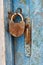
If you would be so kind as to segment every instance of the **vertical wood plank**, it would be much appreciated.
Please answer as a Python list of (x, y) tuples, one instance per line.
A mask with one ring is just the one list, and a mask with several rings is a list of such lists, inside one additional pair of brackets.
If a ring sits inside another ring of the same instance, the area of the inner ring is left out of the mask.
[(9, 32), (8, 30), (9, 30), (8, 24), (9, 26), (8, 22), (9, 24), (8, 17), (8, 12), (11, 11), (12, 11), (12, 0), (3, 0), (4, 2), (3, 1), (4, 5), (4, 21), (5, 33), (5, 45), (6, 53), (5, 51), (6, 55), (6, 65), (14, 65), (14, 63), (13, 56), (14, 58), (12, 51), (12, 45), (13, 45), (12, 41), (12, 37)]
[(4, 31), (5, 33), (4, 26), (4, 14), (3, 10), (4, 12), (3, 4), (3, 0), (0, 0), (0, 65), (6, 65), (5, 58), (5, 36), (4, 33), (5, 35)]

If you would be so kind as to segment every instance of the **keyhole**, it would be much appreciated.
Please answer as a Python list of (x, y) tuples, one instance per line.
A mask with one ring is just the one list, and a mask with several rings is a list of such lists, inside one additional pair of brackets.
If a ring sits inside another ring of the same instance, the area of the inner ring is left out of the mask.
[(17, 17), (16, 15), (14, 19), (13, 17), (13, 21), (16, 23), (20, 22), (21, 21), (23, 20), (21, 18), (18, 14)]

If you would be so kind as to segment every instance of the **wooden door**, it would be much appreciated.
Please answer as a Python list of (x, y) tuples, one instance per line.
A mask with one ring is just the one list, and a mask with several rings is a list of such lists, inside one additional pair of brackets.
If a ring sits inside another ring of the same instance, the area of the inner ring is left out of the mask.
[[(43, 1), (41, 0), (11, 0), (13, 1), (9, 0), (4, 0), (4, 13), (5, 27), (5, 41), (6, 45), (5, 43), (6, 51), (6, 65), (43, 65), (43, 2), (42, 4)], [(27, 57), (25, 54), (25, 46), (24, 48), (25, 44), (24, 39), (24, 34), (20, 37), (18, 38), (12, 37), (7, 30), (8, 28), (8, 16), (7, 18), (8, 14), (8, 11), (13, 11), (14, 13), (19, 6), (22, 10), (22, 15), (23, 13), (24, 17), (30, 17), (32, 24), (32, 34), (31, 38), (32, 36), (31, 50), (31, 57)]]

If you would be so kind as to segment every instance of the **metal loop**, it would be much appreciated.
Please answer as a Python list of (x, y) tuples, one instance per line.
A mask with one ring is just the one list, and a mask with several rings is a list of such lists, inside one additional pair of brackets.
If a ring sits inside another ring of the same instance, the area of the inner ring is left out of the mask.
[(21, 18), (23, 22), (23, 16), (19, 13), (14, 13), (11, 18), (11, 22), (13, 22), (13, 18), (15, 18), (15, 16), (19, 15)]
[(17, 8), (16, 12), (17, 14), (19, 10), (20, 10), (19, 14), (20, 12), (22, 15), (22, 9), (21, 8)]

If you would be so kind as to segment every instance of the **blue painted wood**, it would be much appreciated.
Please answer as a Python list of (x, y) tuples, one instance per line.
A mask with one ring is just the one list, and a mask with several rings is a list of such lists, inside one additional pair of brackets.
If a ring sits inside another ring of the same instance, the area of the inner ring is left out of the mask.
[[(14, 42), (15, 52), (15, 65), (30, 65), (30, 58), (28, 57), (26, 57), (25, 53), (25, 49), (24, 45), (25, 47), (24, 36), (23, 34), (22, 36), (18, 38), (14, 38)], [(22, 2), (22, 0), (13, 0), (14, 6), (14, 12), (15, 12), (17, 8), (21, 8), (22, 9), (22, 13), (26, 19), (27, 16), (28, 18), (30, 14), (29, 11), (29, 7), (30, 3), (29, 5), (30, 1), (29, 0), (25, 0), (25, 2)]]
[[(4, 0), (4, 11), (5, 25), (5, 36), (6, 50), (6, 65), (43, 65), (43, 0)], [(8, 11), (14, 11), (15, 12), (18, 7), (22, 8), (24, 17), (30, 17), (32, 22), (32, 42), (31, 53), (31, 57), (27, 57), (25, 56), (25, 52), (24, 43), (25, 45), (24, 40), (24, 35), (20, 36), (22, 37), (16, 38), (12, 37), (8, 32), (7, 30), (8, 26), (8, 21), (7, 17), (8, 15)]]
[(30, 65), (43, 65), (43, 58), (42, 60), (43, 56), (43, 54), (42, 56), (43, 52), (43, 33), (42, 35), (43, 29), (43, 8), (42, 3), (43, 1), (41, 0), (30, 0), (30, 16), (32, 20), (32, 52)]
[(5, 42), (6, 54), (6, 65), (14, 65), (13, 57), (12, 48), (12, 38), (8, 31), (8, 11), (12, 11), (12, 1), (10, 0), (5, 0), (3, 1), (4, 5), (4, 18), (5, 30)]

